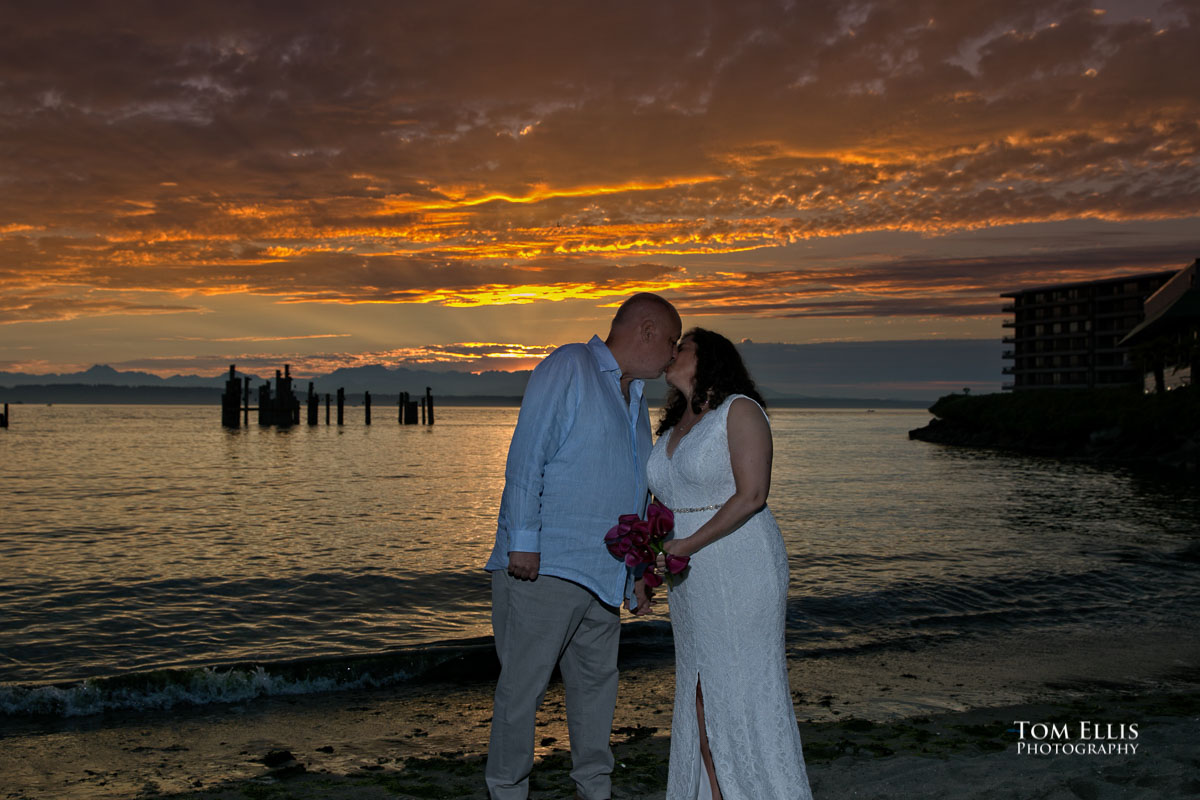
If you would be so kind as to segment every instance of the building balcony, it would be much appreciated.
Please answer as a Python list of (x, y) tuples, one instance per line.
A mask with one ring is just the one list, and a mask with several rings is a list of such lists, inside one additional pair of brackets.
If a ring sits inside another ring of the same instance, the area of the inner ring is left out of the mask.
[(1006, 320), (1002, 323), (1002, 327), (1009, 328), (1015, 328), (1016, 324), (1015, 320)]
[(1010, 382), (1003, 382), (1001, 386), (1002, 391), (1013, 391), (1015, 387), (1014, 383)]
[(1035, 356), (1056, 357), (1084, 356), (1089, 355), (1094, 351), (1084, 348), (1059, 348), (1055, 349), (1045, 349), (1041, 351), (1036, 351), (1031, 354)]
[(1016, 309), (1015, 304), (1007, 304), (1001, 307), (1001, 313), (1014, 313)]
[(1043, 374), (1064, 373), (1085, 372), (1092, 368), (1086, 365), (1059, 365), (1061, 366), (1021, 367), (1019, 369), (1007, 368), (1013, 370), (1011, 374), (1021, 374), (1026, 375)]
[(1015, 359), (1015, 354), (1013, 350), (1005, 350), (1002, 354), (1002, 359)]

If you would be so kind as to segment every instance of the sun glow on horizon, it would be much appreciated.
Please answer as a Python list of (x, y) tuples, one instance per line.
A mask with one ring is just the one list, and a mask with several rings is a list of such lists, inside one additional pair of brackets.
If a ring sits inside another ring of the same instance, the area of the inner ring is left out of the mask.
[[(364, 354), (424, 342), (585, 335), (629, 292), (653, 291), (736, 336), (768, 333), (783, 340), (912, 336), (947, 330), (980, 338), (998, 335), (999, 293), (1018, 286), (1184, 266), (1200, 252), (1200, 103), (1194, 90), (1196, 19), (1171, 4), (1137, 0), (1093, 9), (1049, 8), (1032, 16), (1012, 4), (974, 2), (968, 10), (865, 1), (848, 17), (755, 0), (737, 14), (687, 14), (665, 7), (631, 25), (619, 7), (591, 4), (565, 16), (516, 7), (502, 14), (428, 4), (412, 26), (411, 9), (342, 4), (318, 16), (282, 14), (277, 7), (216, 1), (202, 12), (126, 17), (102, 3), (65, 16), (32, 4), (8, 33), (14, 52), (36, 53), (36, 66), (0, 62), (8, 144), (23, 156), (6, 165), (0, 217), (0, 363), (74, 362), (95, 351), (94, 361), (215, 363), (252, 344), (320, 362), (323, 335)], [(510, 59), (504, 44), (531, 33), (562, 45)], [(477, 365), (467, 352), (421, 355)], [(521, 360), (498, 351), (482, 364)]]

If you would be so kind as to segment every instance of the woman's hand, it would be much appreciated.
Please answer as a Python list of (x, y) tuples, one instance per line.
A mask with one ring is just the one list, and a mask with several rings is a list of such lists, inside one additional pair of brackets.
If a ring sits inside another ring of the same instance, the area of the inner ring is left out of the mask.
[(656, 556), (656, 566), (665, 571), (667, 567), (665, 553), (681, 557), (689, 557), (695, 553), (688, 538), (679, 539), (671, 539), (664, 542), (662, 546), (664, 551)]

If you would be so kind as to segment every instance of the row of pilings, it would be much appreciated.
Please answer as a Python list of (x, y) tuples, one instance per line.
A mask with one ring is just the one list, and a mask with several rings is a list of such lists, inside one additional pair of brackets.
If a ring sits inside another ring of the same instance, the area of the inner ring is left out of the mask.
[[(236, 428), (249, 425), (250, 411), (256, 411), (258, 425), (266, 426), (289, 427), (301, 423), (301, 403), (293, 391), (290, 365), (285, 365), (283, 371), (276, 370), (274, 390), (268, 380), (259, 387), (256, 408), (250, 405), (251, 390), (249, 377), (240, 378), (236, 376), (235, 365), (231, 365), (222, 400), (222, 423), (225, 427)], [(398, 423), (403, 424), (421, 424), (432, 425), (434, 421), (434, 405), (430, 386), (426, 387), (425, 394), (413, 400), (408, 392), (400, 393), (398, 404)], [(319, 424), (320, 408), (322, 396), (314, 391), (314, 384), (309, 382), (305, 404), (307, 425), (314, 426)], [(336, 425), (345, 424), (345, 389), (339, 387), (336, 393)], [(369, 426), (372, 422), (371, 392), (363, 392), (364, 423)], [(324, 420), (326, 425), (331, 424), (331, 409), (333, 397), (327, 392), (324, 398)]]

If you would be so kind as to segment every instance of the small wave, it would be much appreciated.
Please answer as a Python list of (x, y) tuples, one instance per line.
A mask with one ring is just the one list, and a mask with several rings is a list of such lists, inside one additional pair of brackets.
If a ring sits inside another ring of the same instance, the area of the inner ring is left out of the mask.
[(492, 676), (497, 669), (491, 640), (466, 640), (452, 644), (421, 647), (381, 655), (159, 670), (83, 680), (75, 683), (44, 685), (0, 685), (0, 716), (34, 716), (77, 717), (117, 711), (157, 711), (179, 707), (241, 702), (262, 697), (312, 694), (351, 689), (381, 687), (419, 680), (470, 681)]
[(904, 580), (877, 587), (815, 595), (792, 596), (788, 604), (788, 627), (790, 638), (796, 641), (866, 637), (890, 643), (900, 632), (918, 629), (966, 634), (992, 632), (996, 630), (1074, 624), (1102, 625), (1115, 618), (1130, 619), (1134, 614), (1141, 623), (1153, 624), (1197, 613), (1191, 571), (1183, 569), (1192, 551), (1186, 550), (1168, 555), (1148, 553), (1136, 559), (1114, 557), (1102, 567), (1075, 572), (1049, 569), (968, 577), (953, 575), (944, 580)]

